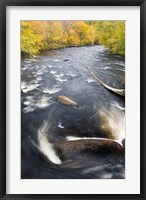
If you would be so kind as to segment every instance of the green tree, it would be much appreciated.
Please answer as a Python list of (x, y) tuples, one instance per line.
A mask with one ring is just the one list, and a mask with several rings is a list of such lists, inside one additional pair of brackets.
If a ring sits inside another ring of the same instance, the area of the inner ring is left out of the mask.
[(115, 54), (119, 54), (124, 55), (125, 53), (125, 22), (123, 21), (98, 21), (96, 22), (95, 22), (94, 26), (96, 30), (99, 42), (99, 43), (103, 45), (107, 48), (113, 53)]

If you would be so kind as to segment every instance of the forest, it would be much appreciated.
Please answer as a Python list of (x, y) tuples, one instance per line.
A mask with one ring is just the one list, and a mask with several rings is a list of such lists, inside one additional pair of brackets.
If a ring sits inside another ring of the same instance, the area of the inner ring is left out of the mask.
[(37, 55), (41, 52), (45, 50), (57, 49), (62, 48), (70, 47), (85, 46), (102, 45), (114, 54), (125, 55), (125, 21), (21, 21), (21, 53), (26, 56), (33, 57)]

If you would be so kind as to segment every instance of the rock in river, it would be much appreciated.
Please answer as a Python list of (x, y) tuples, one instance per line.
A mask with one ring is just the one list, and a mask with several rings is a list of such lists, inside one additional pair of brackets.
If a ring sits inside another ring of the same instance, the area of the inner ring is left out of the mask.
[(66, 105), (74, 106), (78, 106), (76, 102), (65, 96), (58, 96), (57, 99), (58, 102), (63, 104)]

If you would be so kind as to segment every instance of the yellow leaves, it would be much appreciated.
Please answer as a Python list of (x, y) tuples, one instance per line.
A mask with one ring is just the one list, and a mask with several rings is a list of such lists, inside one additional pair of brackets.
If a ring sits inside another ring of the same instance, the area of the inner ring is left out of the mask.
[(21, 51), (24, 53), (30, 54), (31, 55), (39, 53), (41, 50), (48, 49), (53, 49), (65, 47), (70, 46), (93, 45), (94, 44), (95, 32), (92, 26), (88, 24), (87, 24), (83, 21), (22, 21), (21, 24)]
[(125, 25), (124, 21), (21, 21), (21, 51), (32, 56), (37, 54), (41, 51), (47, 49), (53, 49), (62, 48), (70, 46), (76, 46), (93, 45), (99, 42), (110, 49), (113, 53), (117, 53), (124, 54), (125, 48)]
[(78, 21), (74, 24), (74, 28), (76, 32), (80, 34), (85, 34), (83, 33), (88, 32), (89, 28), (89, 26), (83, 21)]
[(116, 54), (120, 54), (124, 55), (125, 53), (125, 22), (123, 21), (97, 21), (94, 25), (94, 26), (96, 29), (99, 41), (99, 43), (100, 43), (111, 50), (111, 52)]
[(21, 50), (24, 54), (28, 54), (32, 56), (38, 54), (40, 51), (42, 47), (42, 42), (43, 38), (42, 35), (41, 35), (34, 33), (33, 27), (31, 23), (29, 22), (22, 21), (21, 24)]

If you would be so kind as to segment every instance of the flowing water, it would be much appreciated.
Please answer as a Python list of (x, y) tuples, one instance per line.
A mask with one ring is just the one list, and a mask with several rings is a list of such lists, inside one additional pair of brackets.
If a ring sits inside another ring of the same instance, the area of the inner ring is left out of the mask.
[[(97, 138), (102, 141), (114, 140), (117, 145), (122, 145), (125, 138), (125, 99), (111, 92), (100, 85), (96, 81), (90, 74), (88, 70), (92, 70), (97, 77), (110, 86), (117, 88), (124, 88), (125, 66), (125, 59), (123, 56), (113, 55), (100, 45), (89, 47), (76, 47), (47, 51), (44, 52), (34, 59), (30, 59), (26, 58), (22, 60), (21, 71), (21, 145), (22, 149), (21, 158), (21, 174), (22, 178), (103, 178), (107, 179), (112, 178), (124, 178), (125, 158), (125, 154), (109, 153), (104, 153), (100, 150), (89, 148), (91, 139), (96, 141)], [(65, 96), (76, 102), (78, 107), (69, 106), (62, 104), (57, 101), (57, 97), (62, 95)], [(81, 141), (80, 149), (72, 147), (77, 145), (76, 140)], [(83, 149), (81, 147), (89, 140), (89, 145)], [(63, 147), (67, 149), (63, 156), (64, 150), (57, 150)], [(71, 142), (71, 147), (67, 147)], [(104, 148), (108, 145), (103, 144)]]

